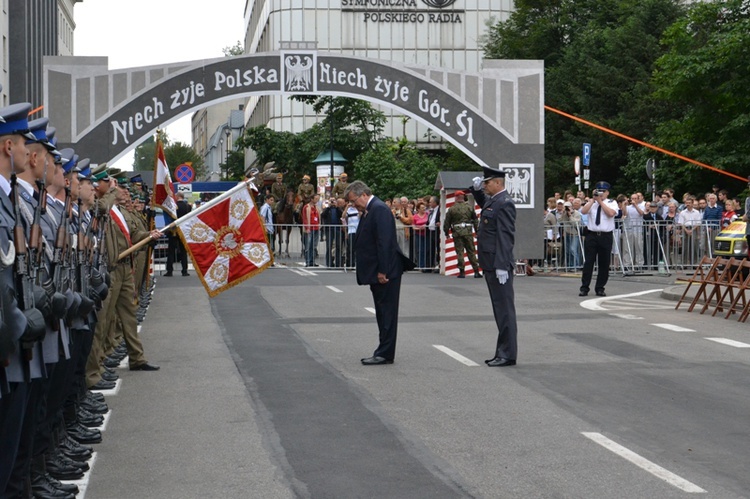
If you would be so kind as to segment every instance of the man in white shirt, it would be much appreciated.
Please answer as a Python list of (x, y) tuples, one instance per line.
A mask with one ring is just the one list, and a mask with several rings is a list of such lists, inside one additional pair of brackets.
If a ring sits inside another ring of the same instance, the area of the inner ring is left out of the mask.
[(702, 220), (702, 215), (694, 206), (696, 197), (690, 196), (685, 199), (685, 209), (678, 214), (678, 222), (680, 238), (682, 249), (682, 262), (686, 265), (691, 265), (696, 262), (699, 245), (699, 237)]
[(273, 195), (270, 194), (265, 197), (264, 203), (259, 211), (264, 224), (271, 251), (275, 253), (275, 234), (273, 222), (273, 211), (275, 199)]
[(598, 271), (595, 289), (597, 296), (606, 296), (605, 288), (609, 275), (610, 258), (613, 242), (613, 233), (615, 226), (614, 218), (619, 210), (616, 201), (608, 199), (610, 184), (602, 181), (597, 183), (592, 197), (581, 209), (582, 214), (588, 215), (587, 226), (588, 230), (584, 244), (584, 251), (585, 259), (579, 296), (587, 296), (590, 289), (589, 286), (592, 278), (594, 265), (598, 262)]
[(623, 225), (623, 253), (624, 265), (631, 268), (643, 266), (644, 261), (643, 254), (643, 216), (646, 210), (640, 193), (633, 193), (630, 198), (630, 201), (625, 210)]

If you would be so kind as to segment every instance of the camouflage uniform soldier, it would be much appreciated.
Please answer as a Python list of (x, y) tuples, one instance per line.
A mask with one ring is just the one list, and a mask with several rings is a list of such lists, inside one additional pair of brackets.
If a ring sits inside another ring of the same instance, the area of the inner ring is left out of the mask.
[(475, 212), (470, 205), (465, 202), (465, 193), (462, 191), (456, 191), (455, 196), (455, 204), (447, 211), (444, 223), (444, 232), (447, 238), (452, 229), (455, 250), (457, 255), (457, 263), (459, 270), (458, 278), (465, 278), (465, 265), (464, 252), (465, 250), (474, 272), (474, 278), (482, 278), (476, 256), (472, 228), (477, 231), (478, 225), (478, 220)]
[(310, 178), (308, 175), (304, 175), (302, 184), (300, 184), (297, 190), (297, 195), (302, 199), (311, 199), (315, 193), (315, 188), (310, 182)]
[(334, 186), (331, 193), (332, 196), (337, 199), (339, 198), (343, 198), (343, 194), (345, 190), (349, 185), (348, 180), (348, 176), (345, 172), (340, 175), (338, 182)]

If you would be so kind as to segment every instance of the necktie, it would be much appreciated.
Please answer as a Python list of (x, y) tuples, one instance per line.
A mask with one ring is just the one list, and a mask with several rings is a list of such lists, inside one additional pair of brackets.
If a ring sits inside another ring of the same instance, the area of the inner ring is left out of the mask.
[(601, 205), (598, 205), (597, 207), (597, 211), (595, 219), (595, 223), (597, 226), (600, 225), (601, 219)]

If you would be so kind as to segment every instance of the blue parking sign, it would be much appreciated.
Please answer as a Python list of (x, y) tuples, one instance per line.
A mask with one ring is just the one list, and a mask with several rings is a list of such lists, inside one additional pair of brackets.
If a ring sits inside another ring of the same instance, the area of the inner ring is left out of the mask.
[(591, 152), (591, 144), (587, 143), (584, 143), (583, 146), (582, 160), (583, 166), (589, 166), (590, 164)]

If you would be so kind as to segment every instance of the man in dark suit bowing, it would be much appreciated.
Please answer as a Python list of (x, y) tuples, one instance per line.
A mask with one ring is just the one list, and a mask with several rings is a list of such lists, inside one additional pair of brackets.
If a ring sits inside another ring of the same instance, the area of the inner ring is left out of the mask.
[(516, 209), (511, 197), (505, 188), (505, 172), (484, 167), (484, 178), (476, 177), (471, 190), (477, 203), (482, 207), (477, 238), (479, 266), (483, 269), (490, 296), (498, 332), (495, 354), (493, 358), (484, 362), (491, 367), (516, 366), (517, 346), (517, 322), (514, 302), (513, 273), (515, 262), (513, 255), (515, 229)]
[(361, 181), (354, 181), (345, 189), (344, 198), (362, 212), (354, 240), (354, 246), (356, 258), (356, 276), (358, 285), (369, 285), (373, 296), (379, 333), (379, 344), (372, 357), (361, 359), (363, 365), (377, 365), (392, 364), (395, 356), (401, 276), (403, 272), (403, 256), (400, 252), (397, 242), (395, 224), (392, 212), (381, 200), (372, 195), (370, 188)]

